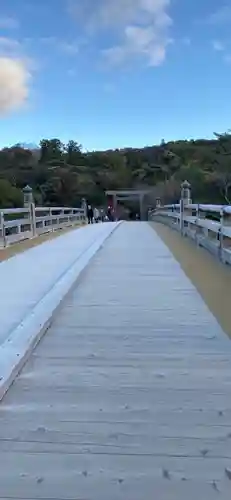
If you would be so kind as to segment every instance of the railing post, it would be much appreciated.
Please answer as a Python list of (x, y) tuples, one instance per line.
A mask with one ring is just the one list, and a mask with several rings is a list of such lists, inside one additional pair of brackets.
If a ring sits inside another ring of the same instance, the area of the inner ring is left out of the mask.
[(53, 216), (52, 211), (52, 207), (50, 207), (49, 210), (49, 217), (50, 219), (49, 224), (51, 228), (51, 232), (54, 232), (53, 221), (52, 222)]
[(180, 232), (183, 237), (184, 234), (184, 201), (182, 198), (180, 201)]
[(32, 232), (33, 237), (36, 237), (37, 235), (36, 220), (35, 205), (36, 204), (32, 203), (30, 205), (30, 218), (31, 222)]
[(199, 230), (199, 220), (200, 206), (201, 205), (197, 204), (196, 213), (196, 219), (195, 223), (196, 227), (196, 238), (195, 236), (196, 245), (199, 246), (198, 236)]
[(6, 238), (5, 229), (4, 216), (4, 212), (1, 212), (0, 215), (0, 223), (2, 238), (3, 246), (5, 249), (6, 245)]
[(32, 188), (28, 185), (26, 186), (25, 186), (23, 190), (24, 202), (24, 207), (28, 209), (29, 213), (30, 225), (31, 225), (32, 233), (32, 237), (34, 237), (37, 235), (36, 224), (36, 217), (34, 200), (33, 196), (33, 192)]
[[(87, 216), (87, 203), (85, 198), (82, 198), (81, 205), (81, 207), (84, 211), (83, 219), (85, 223), (86, 222)], [(82, 217), (81, 215), (81, 219), (82, 221)]]
[(223, 209), (221, 209), (220, 214), (220, 227), (218, 232), (219, 248), (219, 257), (222, 262), (223, 262), (223, 235), (224, 217), (224, 213)]
[(184, 235), (184, 209), (187, 205), (191, 204), (191, 186), (188, 181), (185, 180), (181, 185), (181, 190), (180, 209), (180, 223), (181, 235)]

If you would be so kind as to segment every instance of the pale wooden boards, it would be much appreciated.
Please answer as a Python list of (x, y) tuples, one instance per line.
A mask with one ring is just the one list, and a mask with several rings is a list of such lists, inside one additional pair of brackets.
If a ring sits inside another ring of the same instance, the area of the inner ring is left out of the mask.
[(230, 499), (231, 484), (224, 469), (231, 469), (231, 404), (230, 393), (231, 371), (231, 345), (168, 250), (148, 225), (141, 223), (128, 223), (119, 227), (94, 259), (75, 290), (67, 300), (52, 326), (0, 406), (0, 498), (23, 499), (94, 500), (196, 500)]
[(84, 226), (84, 223), (80, 223), (73, 226), (68, 227), (39, 235), (34, 238), (22, 240), (18, 242), (13, 243), (5, 248), (0, 248), (0, 262), (8, 259), (14, 256), (19, 253), (26, 251), (47, 241), (51, 240), (68, 232)]

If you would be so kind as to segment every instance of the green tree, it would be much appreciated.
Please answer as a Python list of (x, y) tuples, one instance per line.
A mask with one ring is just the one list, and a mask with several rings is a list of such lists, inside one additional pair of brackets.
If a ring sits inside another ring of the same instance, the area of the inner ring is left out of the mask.
[(80, 166), (83, 162), (82, 147), (76, 141), (72, 140), (70, 140), (67, 144), (65, 148), (66, 154), (66, 162), (71, 165), (76, 165), (80, 164)]
[(64, 149), (64, 145), (59, 139), (55, 138), (50, 140), (46, 139), (43, 139), (40, 143), (40, 163), (53, 163), (57, 162), (58, 164), (63, 161)]
[(160, 196), (168, 202), (175, 202), (179, 196), (180, 184), (185, 178), (192, 184), (193, 199), (198, 202), (229, 203), (231, 197), (230, 193), (231, 185), (231, 133), (222, 134), (215, 134), (215, 138), (208, 140), (172, 141), (142, 148), (129, 148), (104, 151), (83, 152), (82, 148), (77, 141), (71, 140), (65, 145), (58, 138), (42, 140), (39, 148), (31, 150), (18, 144), (10, 148), (5, 148), (0, 151), (0, 181), (3, 182), (1, 190), (1, 204), (7, 206), (21, 203), (21, 188), (29, 183), (34, 191), (37, 203), (49, 205), (77, 205), (83, 196), (94, 204), (102, 204), (105, 200), (105, 191), (109, 189), (132, 188), (151, 188), (149, 199), (149, 205), (155, 202), (155, 197)]
[(217, 183), (221, 194), (223, 196), (225, 203), (230, 204), (230, 199), (231, 177), (231, 134), (226, 133), (224, 134), (215, 134), (217, 141), (216, 153), (214, 158), (213, 165), (214, 169), (211, 174), (210, 178)]
[(23, 196), (22, 191), (21, 191), (15, 187), (10, 184), (8, 180), (0, 179), (0, 207), (3, 208), (19, 208), (23, 206)]

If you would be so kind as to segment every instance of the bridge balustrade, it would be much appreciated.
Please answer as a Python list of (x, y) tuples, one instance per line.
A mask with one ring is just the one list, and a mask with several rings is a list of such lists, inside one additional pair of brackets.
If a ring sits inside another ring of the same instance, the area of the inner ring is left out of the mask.
[(149, 215), (149, 219), (155, 221), (163, 223), (181, 233), (182, 237), (188, 237), (195, 241), (196, 244), (205, 248), (220, 259), (223, 263), (231, 264), (231, 206), (202, 204), (191, 204), (185, 205), (182, 209), (180, 204), (174, 204), (161, 206), (154, 210)]
[(32, 205), (28, 207), (13, 209), (2, 209), (0, 212), (0, 248), (27, 239), (38, 236), (45, 233), (51, 232), (68, 227), (84, 223), (85, 221), (85, 212), (83, 208), (57, 207), (36, 207)]

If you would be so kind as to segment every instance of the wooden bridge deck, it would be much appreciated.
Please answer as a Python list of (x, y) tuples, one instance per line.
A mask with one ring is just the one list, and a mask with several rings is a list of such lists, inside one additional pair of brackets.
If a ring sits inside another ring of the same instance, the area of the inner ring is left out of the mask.
[(231, 344), (168, 249), (153, 230), (146, 223), (124, 223), (116, 230), (93, 260), (73, 292), (65, 301), (59, 314), (18, 378), (0, 405), (0, 499), (42, 500), (196, 500), (230, 499), (231, 485)]

